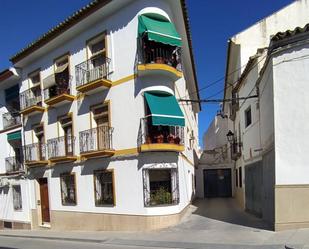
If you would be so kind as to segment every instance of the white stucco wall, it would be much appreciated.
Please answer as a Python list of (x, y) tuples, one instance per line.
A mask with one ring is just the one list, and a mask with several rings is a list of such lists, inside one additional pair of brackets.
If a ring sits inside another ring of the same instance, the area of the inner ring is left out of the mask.
[(267, 17), (234, 36), (232, 39), (236, 44), (241, 44), (240, 61), (241, 61), (240, 65), (242, 66), (246, 64), (250, 56), (254, 55), (256, 53), (257, 49), (267, 47), (269, 46), (270, 38), (278, 32), (283, 32), (287, 30), (293, 30), (298, 26), (303, 27), (309, 22), (309, 18), (308, 14), (309, 10), (309, 0), (297, 0)]
[(309, 62), (308, 58), (309, 54), (309, 45), (307, 44), (300, 47), (295, 47), (278, 54), (274, 56), (273, 60), (274, 88), (274, 105), (275, 127), (275, 147), (276, 153), (275, 157), (276, 163), (276, 184), (309, 184), (308, 176), (309, 169), (306, 155), (309, 153), (309, 141), (308, 136), (309, 132), (309, 128), (306, 124), (309, 114), (309, 100), (307, 95), (309, 88), (308, 82), (309, 80), (308, 70)]
[[(57, 165), (51, 169), (43, 172), (39, 177), (48, 177), (50, 205), (51, 210), (73, 211), (145, 215), (153, 215), (178, 213), (190, 202), (192, 195), (192, 175), (194, 175), (194, 167), (176, 153), (166, 153), (148, 153), (119, 158), (88, 160), (90, 161)], [(176, 98), (188, 96), (194, 87), (193, 82), (184, 80), (193, 78), (188, 67), (189, 62), (184, 60), (184, 77), (174, 82), (170, 77), (159, 75), (144, 77), (137, 77), (110, 89), (86, 96), (62, 107), (50, 108), (42, 115), (36, 115), (26, 119), (25, 128), (25, 144), (30, 144), (36, 141), (31, 128), (34, 124), (44, 122), (46, 140), (57, 137), (62, 135), (60, 127), (58, 135), (57, 117), (69, 112), (73, 113), (73, 131), (76, 138), (75, 145), (76, 154), (79, 155), (79, 132), (90, 129), (90, 106), (105, 101), (110, 101), (110, 115), (111, 125), (114, 129), (113, 136), (113, 146), (115, 150), (119, 150), (137, 148), (140, 125), (140, 119), (145, 116), (143, 92), (147, 89), (160, 89), (164, 88), (175, 94)], [(184, 26), (175, 20), (179, 18), (171, 7), (171, 2), (162, 0), (156, 1), (143, 1), (139, 0), (131, 3), (114, 13), (97, 20), (95, 24), (82, 31), (81, 28), (73, 38), (68, 38), (61, 46), (49, 50), (33, 61), (26, 64), (23, 69), (21, 91), (27, 90), (29, 86), (27, 74), (41, 67), (41, 80), (53, 73), (53, 60), (65, 53), (70, 52), (70, 73), (73, 77), (72, 85), (74, 95), (76, 94), (75, 85), (75, 65), (86, 60), (86, 41), (100, 33), (106, 30), (108, 34), (107, 38), (108, 48), (107, 56), (112, 59), (112, 69), (111, 80), (116, 81), (125, 77), (132, 76), (136, 71), (135, 67), (137, 47), (137, 40), (138, 14), (149, 10), (168, 16), (176, 25), (184, 40), (184, 53), (188, 53), (186, 38), (183, 34)], [(165, 207), (145, 208), (143, 202), (143, 185), (141, 169), (146, 162), (155, 164), (158, 160), (162, 162), (178, 163), (179, 175), (180, 201), (179, 205)], [(115, 169), (116, 206), (111, 208), (95, 207), (93, 189), (93, 169), (103, 168)], [(190, 162), (194, 163), (198, 149), (198, 125), (197, 114), (191, 104), (180, 104), (186, 120), (185, 135), (185, 149), (183, 153)], [(77, 190), (77, 205), (68, 207), (61, 204), (59, 172), (66, 172), (68, 171), (76, 172)], [(33, 198), (31, 202), (31, 209), (39, 208), (35, 200), (39, 195), (33, 187), (36, 180), (32, 180), (33, 186), (30, 187), (30, 194)], [(192, 130), (195, 138), (193, 148), (188, 144), (191, 136)], [(37, 175), (33, 170), (31, 174)]]

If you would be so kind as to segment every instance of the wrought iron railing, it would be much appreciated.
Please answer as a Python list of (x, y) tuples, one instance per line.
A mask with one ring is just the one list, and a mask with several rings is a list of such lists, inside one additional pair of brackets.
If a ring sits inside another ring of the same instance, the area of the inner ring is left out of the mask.
[(5, 163), (6, 171), (7, 173), (11, 173), (16, 172), (23, 171), (22, 157), (21, 156), (19, 157), (9, 157), (5, 158)]
[(106, 150), (110, 150), (113, 148), (112, 139), (113, 128), (112, 127), (104, 126), (98, 126), (98, 127), (80, 132), (79, 135), (80, 148), (80, 152), (83, 153), (94, 151)]
[(3, 123), (3, 127), (4, 129), (18, 125), (22, 124), (21, 123), (21, 118), (19, 112), (7, 112), (2, 115)]
[(142, 118), (141, 121), (141, 129), (142, 127), (141, 139), (140, 143), (143, 144), (152, 144), (157, 143), (174, 144), (183, 145), (184, 143), (184, 127), (178, 126), (153, 126), (151, 121), (151, 117), (147, 117), (149, 118)]
[(69, 156), (75, 155), (74, 144), (75, 146), (75, 137), (73, 136), (64, 136), (56, 138), (47, 140), (48, 156), (49, 159), (52, 158), (64, 157)]
[(36, 143), (27, 145), (24, 146), (25, 156), (25, 161), (28, 162), (42, 161), (46, 160), (47, 156), (46, 155), (46, 145), (41, 143)]
[(42, 106), (42, 96), (40, 91), (40, 94), (35, 94), (32, 89), (29, 89), (21, 93), (20, 94), (20, 100), (21, 108), (22, 110), (32, 106), (37, 106), (35, 105)]
[(181, 60), (181, 48), (171, 46), (157, 43), (152, 43), (141, 41), (140, 43), (141, 45), (139, 49), (139, 54), (140, 54), (139, 58), (141, 64), (147, 64), (151, 63), (164, 64), (171, 66), (180, 71), (182, 71)]
[(99, 56), (94, 57), (75, 66), (76, 87), (77, 86), (78, 87), (100, 79), (109, 79), (110, 71), (110, 67), (111, 59), (101, 55), (97, 55)]
[[(51, 86), (45, 89), (44, 90), (44, 100), (47, 100), (62, 94), (72, 94), (72, 90), (71, 86), (72, 76), (69, 76), (69, 80), (63, 79), (63, 81), (59, 80), (58, 81), (57, 83), (56, 79), (54, 85)], [(51, 77), (55, 79), (55, 75), (51, 75), (47, 77)]]

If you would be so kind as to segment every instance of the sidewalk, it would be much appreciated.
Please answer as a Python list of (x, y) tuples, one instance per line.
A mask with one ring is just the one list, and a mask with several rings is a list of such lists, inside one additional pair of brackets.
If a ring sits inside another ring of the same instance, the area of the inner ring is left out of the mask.
[[(218, 205), (213, 205), (215, 210), (211, 213), (203, 214), (198, 211), (198, 206), (192, 206), (190, 210), (192, 214), (185, 217), (181, 224), (176, 226), (159, 231), (141, 232), (69, 232), (46, 230), (36, 230), (32, 231), (18, 230), (0, 230), (0, 242), (2, 237), (10, 237), (21, 238), (70, 241), (89, 243), (96, 243), (110, 245), (128, 245), (144, 247), (176, 248), (203, 249), (209, 248), (213, 249), (238, 248), (261, 248), (265, 249), (278, 248), (282, 248), (286, 245), (294, 249), (305, 248), (309, 249), (309, 229), (301, 229), (278, 232), (275, 232), (258, 228), (242, 225), (242, 220), (245, 225), (249, 222), (253, 224), (259, 224), (256, 218), (238, 210), (233, 210), (233, 203), (227, 200), (224, 204), (220, 203), (222, 210), (218, 210)], [(209, 212), (212, 208), (212, 203), (207, 202)]]

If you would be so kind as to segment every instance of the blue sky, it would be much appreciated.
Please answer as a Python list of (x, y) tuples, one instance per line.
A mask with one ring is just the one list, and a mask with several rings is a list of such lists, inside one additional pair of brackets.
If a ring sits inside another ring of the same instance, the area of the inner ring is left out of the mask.
[[(278, 0), (274, 1), (264, 0), (252, 0), (248, 1), (242, 0), (227, 1), (209, 0), (187, 0), (189, 9), (189, 14), (193, 40), (193, 45), (199, 83), (200, 88), (209, 84), (224, 76), (226, 55), (226, 47), (228, 38), (252, 25), (256, 22), (294, 1), (292, 0)], [(90, 0), (76, 0), (72, 1), (54, 0), (46, 0), (42, 1), (36, 0), (19, 1), (1, 0), (0, 17), (0, 28), (1, 32), (0, 47), (0, 71), (10, 66), (8, 59), (22, 48), (54, 26), (81, 7), (87, 4)], [(203, 104), (199, 119), (200, 142), (203, 134), (219, 108), (219, 105), (209, 104)], [(207, 89), (200, 92), (201, 98), (206, 98), (220, 91), (223, 87), (223, 79), (222, 81)], [(213, 97), (216, 98), (222, 98), (222, 93)]]

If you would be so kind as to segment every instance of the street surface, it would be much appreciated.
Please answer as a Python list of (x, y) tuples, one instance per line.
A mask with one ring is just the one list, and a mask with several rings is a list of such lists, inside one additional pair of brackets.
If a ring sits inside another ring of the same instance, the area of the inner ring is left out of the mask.
[(0, 249), (77, 249), (90, 248), (95, 249), (99, 248), (110, 249), (182, 249), (283, 249), (287, 246), (294, 249), (309, 249), (309, 229), (301, 229), (278, 232), (267, 230), (267, 225), (257, 218), (240, 210), (236, 204), (234, 199), (211, 199), (207, 200), (197, 200), (191, 208), (190, 212), (179, 225), (159, 231), (132, 233), (134, 232), (59, 232), (46, 230), (38, 231), (28, 231), (4, 230), (0, 231)]

